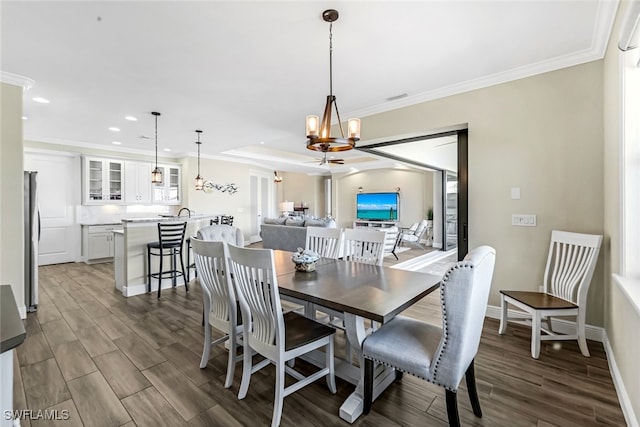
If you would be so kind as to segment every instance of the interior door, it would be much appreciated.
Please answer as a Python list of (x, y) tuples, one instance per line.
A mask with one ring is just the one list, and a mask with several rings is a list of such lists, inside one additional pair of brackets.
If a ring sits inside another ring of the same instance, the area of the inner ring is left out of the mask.
[(79, 205), (81, 193), (79, 159), (76, 155), (66, 154), (55, 154), (25, 153), (24, 166), (25, 170), (38, 172), (38, 194), (41, 223), (41, 234), (38, 253), (38, 265), (45, 265), (58, 263), (73, 262), (79, 258), (80, 238), (79, 227), (75, 222), (75, 206)]
[(259, 234), (260, 230), (260, 226), (264, 217), (273, 216), (275, 211), (275, 193), (271, 174), (266, 172), (252, 171), (250, 175), (250, 196), (251, 200), (250, 211), (250, 234), (249, 239), (250, 243), (258, 242), (262, 240)]

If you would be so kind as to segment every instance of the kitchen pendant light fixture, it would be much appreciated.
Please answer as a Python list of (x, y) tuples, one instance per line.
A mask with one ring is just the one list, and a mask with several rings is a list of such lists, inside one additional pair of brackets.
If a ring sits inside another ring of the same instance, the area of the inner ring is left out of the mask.
[(198, 150), (197, 165), (197, 175), (195, 179), (195, 189), (198, 190), (203, 190), (204, 183), (204, 179), (201, 177), (200, 172), (200, 148), (201, 144), (200, 137), (202, 130), (198, 130), (194, 131), (197, 133), (197, 138), (198, 138), (196, 142)]
[(158, 112), (154, 112), (150, 113), (155, 117), (155, 167), (151, 174), (152, 179), (151, 182), (157, 184), (162, 183), (163, 180), (162, 173), (158, 167), (157, 155), (158, 151), (158, 147), (157, 145), (158, 139), (157, 134), (158, 136), (157, 127), (158, 117), (162, 114)]
[(282, 176), (279, 176), (277, 173), (277, 171), (274, 171), (274, 183), (281, 183), (283, 180)]
[[(319, 117), (315, 115), (307, 115), (306, 121), (307, 149), (325, 152), (347, 151), (355, 147), (355, 143), (360, 139), (360, 120), (356, 118), (349, 119), (347, 125), (348, 136), (346, 138), (342, 125), (337, 105), (336, 98), (333, 94), (332, 73), (332, 53), (333, 49), (332, 40), (332, 23), (338, 19), (339, 15), (337, 11), (333, 9), (328, 9), (323, 12), (322, 17), (324, 21), (329, 22), (329, 83), (330, 93), (327, 97), (322, 123), (319, 121)], [(335, 110), (339, 129), (342, 137), (331, 137), (332, 106)]]

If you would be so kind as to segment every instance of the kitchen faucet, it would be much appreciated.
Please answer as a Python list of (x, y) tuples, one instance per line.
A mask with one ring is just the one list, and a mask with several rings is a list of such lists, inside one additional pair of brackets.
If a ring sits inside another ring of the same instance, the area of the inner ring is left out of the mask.
[(188, 216), (190, 219), (192, 212), (189, 208), (185, 207), (182, 207), (178, 212), (178, 217), (180, 217), (183, 211), (185, 210), (188, 212)]

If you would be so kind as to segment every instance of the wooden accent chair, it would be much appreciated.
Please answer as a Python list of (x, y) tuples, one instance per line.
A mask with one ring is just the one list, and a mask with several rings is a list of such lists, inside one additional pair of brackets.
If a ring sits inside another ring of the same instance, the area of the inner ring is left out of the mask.
[[(242, 325), (241, 318), (236, 301), (235, 291), (229, 275), (229, 271), (227, 263), (227, 253), (223, 241), (208, 241), (192, 238), (191, 242), (194, 254), (195, 264), (200, 274), (196, 279), (203, 289), (204, 314), (208, 313), (208, 320), (205, 324), (205, 330), (204, 347), (200, 364), (200, 368), (206, 368), (212, 346), (229, 340), (229, 346), (227, 372), (224, 388), (231, 388), (236, 363), (243, 359), (237, 355), (237, 346), (242, 345)], [(224, 334), (221, 338), (211, 341), (211, 327), (215, 328)]]
[(405, 372), (445, 388), (448, 419), (450, 426), (460, 426), (457, 404), (457, 390), (463, 376), (465, 376), (469, 395), (474, 414), (478, 417), (482, 415), (475, 382), (474, 359), (478, 349), (489, 295), (495, 262), (495, 250), (488, 246), (480, 246), (467, 254), (463, 260), (453, 265), (444, 276), (440, 286), (443, 321), (443, 328), (403, 316), (397, 316), (366, 338), (363, 343), (363, 356), (365, 360), (363, 413), (368, 413), (371, 408), (373, 397), (374, 362), (390, 366), (401, 372)]
[[(585, 313), (588, 290), (597, 261), (602, 239), (602, 235), (592, 235), (553, 230), (544, 276), (543, 292), (515, 291), (501, 290), (501, 317), (499, 333), (504, 334), (509, 320), (530, 325), (532, 329), (531, 356), (538, 359), (540, 351), (540, 342), (544, 340), (577, 340), (582, 353), (586, 358), (590, 356), (585, 337)], [(552, 328), (551, 319), (555, 316), (576, 316), (576, 334), (568, 335), (556, 333)], [(521, 315), (508, 316), (508, 304), (512, 304), (525, 312)], [(547, 323), (547, 328), (542, 327), (543, 320)]]
[[(282, 311), (272, 249), (249, 249), (228, 245), (229, 263), (233, 273), (233, 279), (243, 318), (244, 349), (242, 382), (239, 392), (239, 400), (247, 395), (251, 374), (272, 363), (276, 366), (276, 383), (272, 427), (280, 424), (284, 397), (325, 376), (331, 393), (336, 393), (334, 370), (334, 344), (333, 340), (335, 329), (305, 317), (293, 311), (285, 314)], [(325, 347), (326, 367), (306, 377), (287, 365), (288, 361), (321, 347)], [(251, 352), (248, 347), (267, 358), (253, 367)], [(285, 388), (285, 372), (299, 381)]]
[(318, 227), (312, 226), (307, 228), (305, 249), (311, 250), (317, 253), (322, 257), (326, 258), (339, 259), (342, 241), (342, 229), (338, 228)]
[(349, 229), (345, 229), (344, 234), (343, 259), (347, 261), (357, 262), (378, 265), (382, 265), (383, 263), (386, 234), (375, 230)]

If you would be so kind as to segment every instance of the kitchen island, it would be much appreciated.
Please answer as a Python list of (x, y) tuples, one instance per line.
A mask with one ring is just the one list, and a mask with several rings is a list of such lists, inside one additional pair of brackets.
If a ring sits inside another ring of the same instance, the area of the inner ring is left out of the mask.
[[(211, 219), (217, 215), (196, 215), (189, 217), (162, 217), (122, 219), (123, 228), (121, 232), (114, 231), (115, 244), (114, 271), (116, 288), (126, 297), (147, 293), (147, 278), (148, 271), (146, 251), (148, 243), (158, 241), (158, 230), (157, 223), (162, 222), (187, 222), (187, 227), (185, 239), (196, 234), (200, 228), (209, 226)], [(159, 257), (151, 257), (151, 272), (159, 272)], [(173, 285), (171, 279), (164, 279), (162, 283), (162, 289), (169, 288)], [(151, 292), (158, 290), (158, 280), (152, 277), (151, 284)], [(184, 278), (180, 277), (177, 280), (177, 286), (184, 286)], [(170, 257), (166, 257), (164, 262), (168, 267)], [(186, 270), (186, 249), (183, 254)]]

